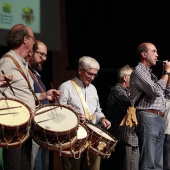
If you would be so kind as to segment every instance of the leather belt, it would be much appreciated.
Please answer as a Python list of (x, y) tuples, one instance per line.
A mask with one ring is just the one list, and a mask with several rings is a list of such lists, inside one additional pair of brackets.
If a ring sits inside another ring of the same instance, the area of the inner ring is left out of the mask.
[(153, 113), (162, 117), (166, 116), (165, 115), (164, 113), (154, 109), (150, 109), (142, 110), (139, 109), (139, 111), (144, 111)]

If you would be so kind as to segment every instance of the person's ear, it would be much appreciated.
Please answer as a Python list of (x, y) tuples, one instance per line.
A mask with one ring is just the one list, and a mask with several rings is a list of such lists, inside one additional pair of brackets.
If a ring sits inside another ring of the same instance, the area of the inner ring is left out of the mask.
[(28, 55), (29, 59), (31, 56), (32, 58), (33, 52), (29, 52)]
[(123, 75), (122, 80), (123, 78), (123, 80), (125, 83), (127, 79), (127, 75)]
[(142, 57), (145, 58), (146, 58), (146, 52), (144, 51), (142, 52), (141, 53)]

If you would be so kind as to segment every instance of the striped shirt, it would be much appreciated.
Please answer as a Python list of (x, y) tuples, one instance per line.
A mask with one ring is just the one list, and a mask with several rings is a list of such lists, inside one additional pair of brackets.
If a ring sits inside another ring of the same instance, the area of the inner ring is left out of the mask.
[(112, 124), (112, 126), (110, 130), (111, 134), (117, 138), (119, 142), (124, 142), (132, 146), (138, 146), (138, 139), (134, 130), (134, 129), (131, 128), (125, 125), (124, 126), (120, 126), (120, 124), (126, 114), (127, 110), (130, 105), (129, 95), (129, 91), (124, 87), (119, 84), (115, 84), (117, 85), (115, 86), (110, 90), (107, 103), (107, 113), (108, 117)]
[(133, 107), (135, 103), (143, 92), (145, 93), (145, 95), (136, 107), (138, 109), (153, 109), (158, 110), (163, 112), (165, 108), (164, 97), (169, 98), (170, 98), (170, 85), (168, 85), (166, 86), (164, 81), (163, 80), (163, 79), (158, 80), (156, 76), (152, 73), (152, 70), (148, 68), (141, 63), (137, 63), (139, 64), (135, 67), (135, 69), (132, 73), (130, 79), (130, 88), (131, 86), (130, 99), (131, 104)]
[[(99, 101), (98, 95), (95, 87), (93, 86), (95, 85), (89, 84), (89, 85), (85, 87), (81, 81), (77, 78), (75, 77), (74, 79), (78, 85), (79, 85), (81, 89), (86, 102), (91, 115), (94, 113), (96, 118), (94, 118), (96, 119), (92, 122), (95, 123), (95, 124), (99, 122), (102, 117), (105, 117), (101, 110), (100, 106)], [(61, 94), (59, 97), (59, 100), (61, 104), (65, 105), (69, 105), (73, 106), (78, 113), (85, 114), (83, 108), (80, 97), (79, 96), (74, 86), (70, 80), (68, 80), (59, 86), (58, 90), (61, 90), (62, 93)]]

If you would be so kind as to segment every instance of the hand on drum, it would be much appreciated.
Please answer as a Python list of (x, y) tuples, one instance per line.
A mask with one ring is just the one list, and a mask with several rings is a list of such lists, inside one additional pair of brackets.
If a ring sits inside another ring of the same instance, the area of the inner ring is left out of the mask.
[(51, 89), (49, 90), (45, 93), (42, 93), (39, 100), (41, 101), (42, 100), (48, 100), (53, 101), (51, 100), (56, 100), (56, 99), (59, 95), (60, 97), (61, 91), (55, 89)]
[(80, 121), (84, 121), (88, 118), (83, 114), (78, 114), (78, 115), (80, 119)]
[(101, 120), (101, 124), (103, 124), (106, 129), (108, 129), (112, 126), (111, 125), (110, 121), (105, 118), (102, 118)]
[(7, 81), (11, 81), (13, 78), (13, 76), (11, 75), (0, 75), (0, 87), (4, 87), (9, 85), (8, 84)]

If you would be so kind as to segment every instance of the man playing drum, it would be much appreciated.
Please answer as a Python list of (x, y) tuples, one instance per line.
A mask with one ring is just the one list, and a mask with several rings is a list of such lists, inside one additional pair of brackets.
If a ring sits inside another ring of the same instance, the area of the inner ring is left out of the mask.
[[(8, 86), (9, 81), (11, 81), (13, 77), (12, 75), (0, 75), (0, 87)], [(0, 148), (0, 170), (3, 170), (3, 150), (4, 149)]]
[[(79, 59), (77, 74), (75, 78), (71, 80), (69, 80), (60, 85), (59, 89), (62, 93), (59, 98), (60, 103), (64, 105), (70, 105), (79, 113), (79, 117), (82, 122), (86, 120), (95, 124), (98, 124), (99, 122), (107, 129), (111, 128), (111, 123), (107, 120), (102, 112), (100, 107), (98, 95), (96, 89), (91, 83), (96, 77), (100, 67), (99, 63), (93, 58), (88, 56), (84, 56)], [(87, 170), (100, 170), (100, 157), (90, 152), (89, 151), (88, 159), (87, 156), (86, 152), (87, 151), (83, 152), (81, 158), (79, 159), (64, 157), (63, 156), (64, 168), (65, 170), (69, 170), (71, 169), (78, 170), (82, 169)], [(89, 162), (90, 164), (87, 163)]]
[[(33, 92), (33, 81), (31, 77), (28, 72), (28, 64), (25, 59), (28, 54), (32, 52), (33, 46), (35, 42), (35, 38), (32, 30), (28, 27), (22, 24), (17, 24), (12, 27), (9, 31), (6, 40), (8, 45), (11, 50), (3, 56), (0, 61), (0, 71), (4, 71), (5, 74), (9, 74), (13, 76), (13, 80), (10, 82), (11, 86), (10, 87), (4, 88), (0, 87), (0, 92), (1, 90), (2, 95), (6, 100), (10, 98), (22, 101), (24, 104), (25, 102), (34, 114), (35, 106), (35, 100), (39, 100), (39, 101), (47, 99), (50, 100), (55, 100), (56, 96), (60, 95), (60, 92), (54, 89), (49, 90), (45, 93), (40, 93), (36, 96)], [(4, 170), (14, 169), (17, 170), (30, 170), (30, 158), (31, 150), (29, 147), (28, 141), (25, 143), (16, 147), (9, 147), (3, 151), (4, 165)], [(17, 122), (18, 120), (14, 116), (13, 121)], [(23, 117), (25, 116), (20, 116)]]
[[(33, 52), (29, 54), (26, 58), (27, 63), (28, 61), (29, 72), (31, 76), (34, 81), (34, 92), (37, 93), (42, 93), (46, 91), (46, 88), (44, 84), (41, 79), (41, 74), (40, 76), (39, 71), (42, 71), (42, 66), (45, 61), (46, 61), (47, 55), (47, 46), (42, 42), (38, 40), (35, 40), (35, 43), (33, 48)], [(33, 141), (32, 140), (32, 144), (31, 163), (31, 169), (40, 170), (48, 170), (49, 168), (49, 150), (45, 148), (41, 147)], [(41, 104), (48, 104), (49, 102), (48, 100), (45, 100), (41, 101)]]

